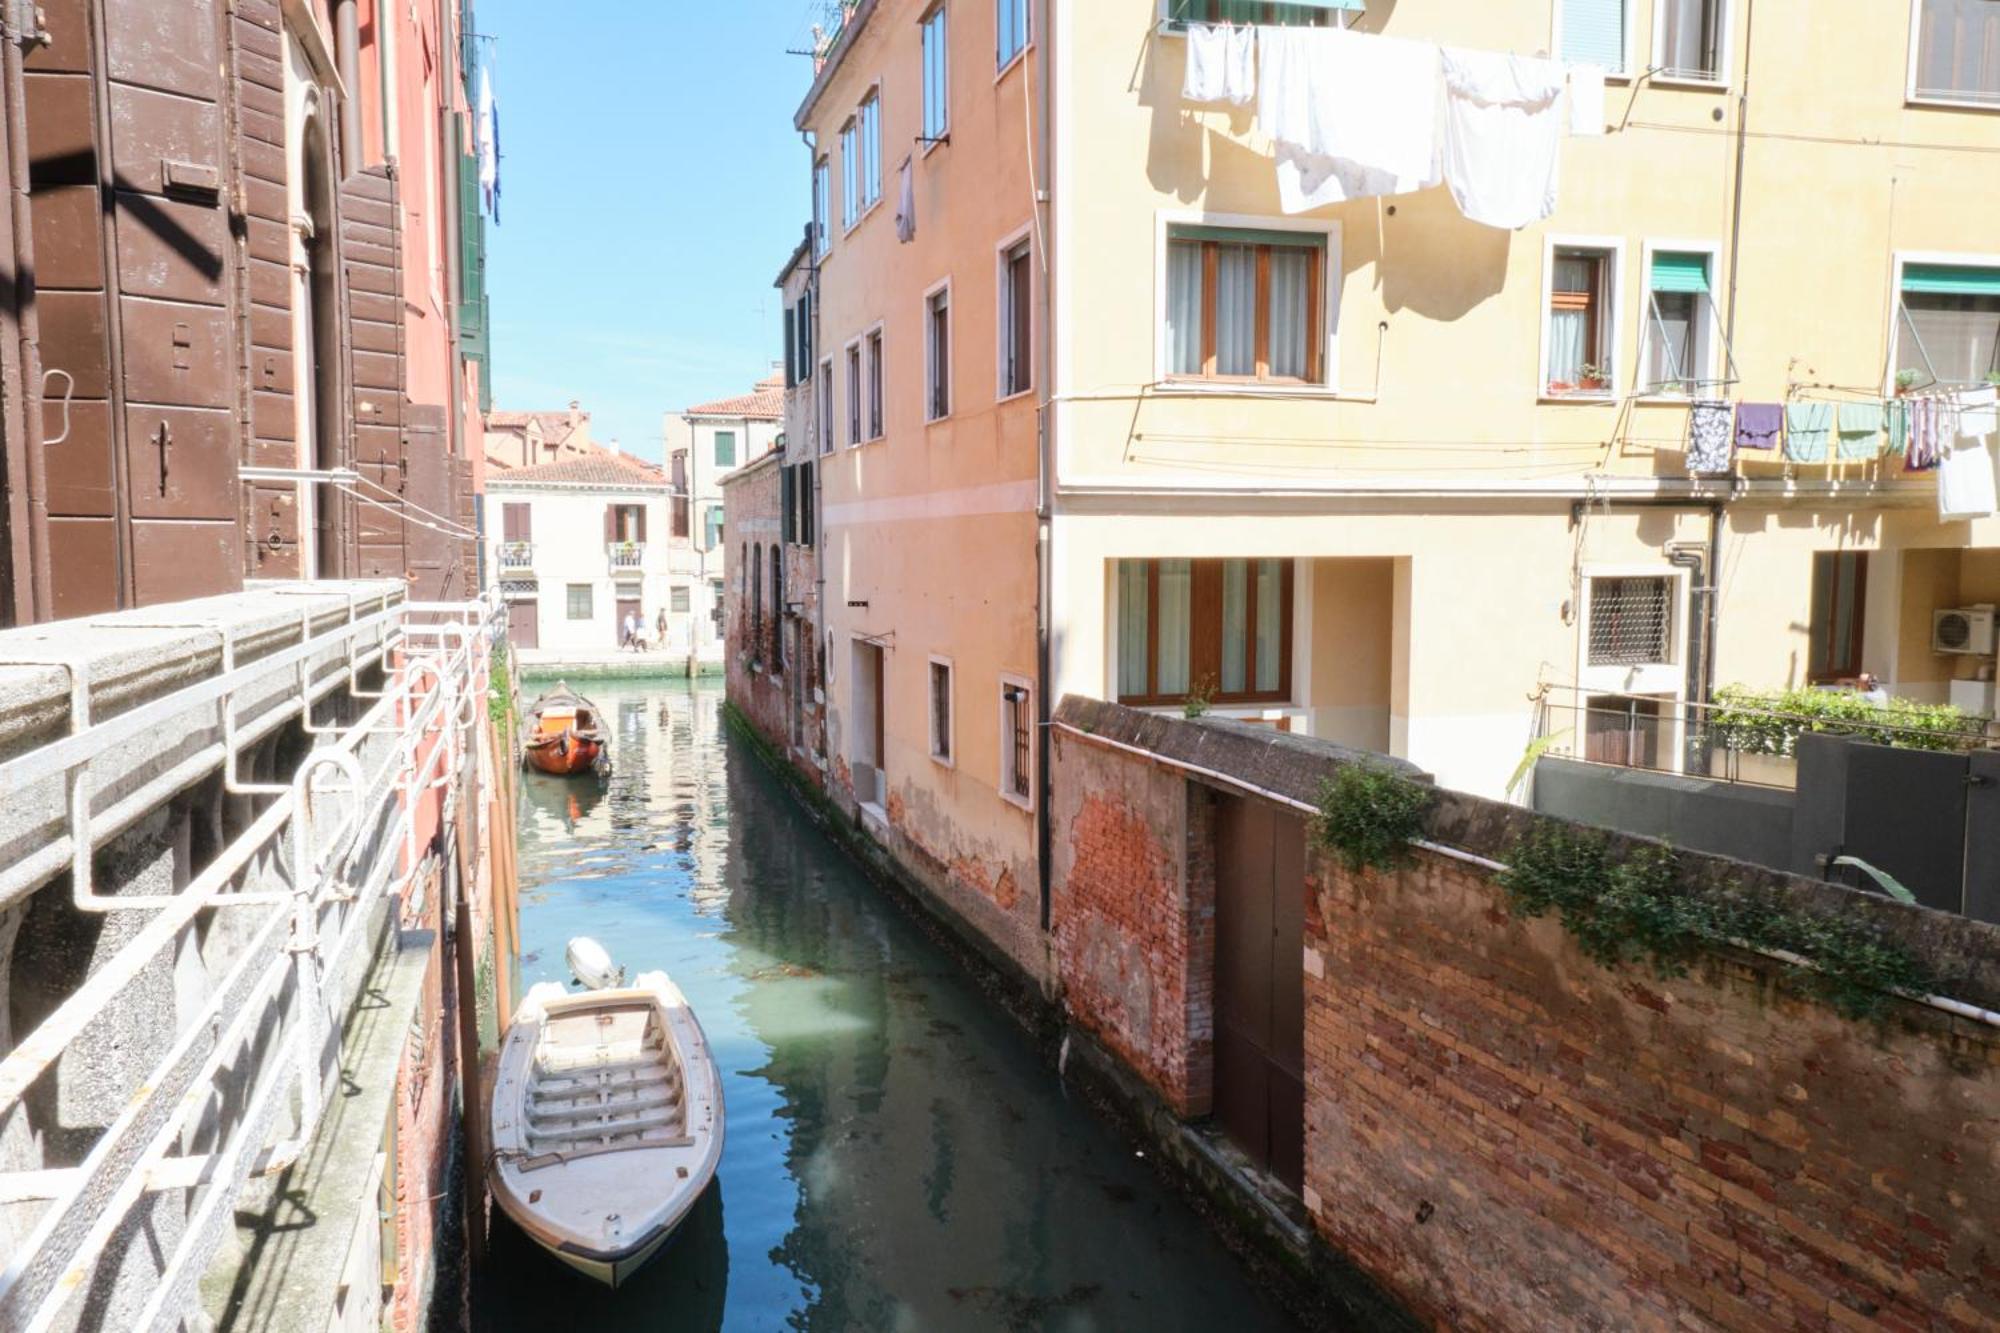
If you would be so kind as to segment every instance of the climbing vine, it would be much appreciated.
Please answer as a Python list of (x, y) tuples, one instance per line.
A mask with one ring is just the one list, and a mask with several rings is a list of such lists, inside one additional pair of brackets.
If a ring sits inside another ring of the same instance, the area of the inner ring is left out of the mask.
[(1386, 766), (1365, 761), (1344, 764), (1333, 777), (1321, 781), (1315, 831), (1321, 844), (1338, 855), (1349, 870), (1392, 869), (1408, 862), (1410, 844), (1421, 836), (1423, 818), (1435, 796), (1434, 788)]
[(1680, 886), (1673, 851), (1650, 845), (1619, 853), (1603, 835), (1550, 822), (1539, 822), (1512, 850), (1500, 881), (1515, 909), (1529, 918), (1555, 913), (1587, 956), (1610, 969), (1645, 961), (1660, 976), (1683, 976), (1695, 954), (1714, 943), (1728, 943), (1795, 956), (1799, 961), (1781, 960), (1787, 986), (1820, 1000), (1850, 1019), (1878, 1016), (1891, 992), (1925, 993), (1935, 989), (1935, 976), (1905, 948), (1860, 918), (1808, 912), (1786, 904), (1779, 895), (1742, 884), (1704, 888)]

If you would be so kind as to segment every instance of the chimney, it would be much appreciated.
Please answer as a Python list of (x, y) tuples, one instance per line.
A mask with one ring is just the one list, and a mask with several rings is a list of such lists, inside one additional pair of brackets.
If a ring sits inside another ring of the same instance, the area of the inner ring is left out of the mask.
[(581, 411), (580, 401), (573, 399), (568, 403), (568, 421), (572, 432), (579, 425), (584, 415)]
[(621, 452), (618, 440), (614, 437), (607, 442), (606, 448), (608, 452), (613, 455), (617, 455)]

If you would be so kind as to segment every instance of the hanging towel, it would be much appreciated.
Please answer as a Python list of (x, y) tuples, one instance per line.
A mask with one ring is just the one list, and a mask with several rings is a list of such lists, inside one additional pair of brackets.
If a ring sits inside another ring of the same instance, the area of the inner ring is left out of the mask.
[(1256, 30), (1249, 26), (1190, 24), (1186, 32), (1186, 70), (1182, 97), (1191, 102), (1247, 104), (1256, 98)]
[(1433, 44), (1330, 29), (1266, 26), (1258, 29), (1258, 124), (1261, 132), (1277, 143), (1281, 193), (1289, 212), (1345, 199), (1413, 191), (1438, 182), (1440, 87), (1437, 49)]
[(1738, 406), (1736, 417), (1736, 448), (1741, 449), (1767, 451), (1777, 449), (1784, 416), (1783, 405), (1774, 403), (1743, 403)]
[(1952, 520), (1990, 517), (2000, 508), (2000, 486), (1997, 487), (1993, 455), (1985, 436), (1962, 437), (1946, 442), (1942, 450), (1938, 480), (1939, 515), (1941, 519)]
[(1793, 402), (1786, 407), (1785, 457), (1791, 462), (1812, 463), (1826, 461), (1833, 416), (1833, 405), (1828, 402)]
[(1893, 455), (1906, 455), (1909, 446), (1910, 436), (1910, 424), (1908, 404), (1902, 400), (1897, 399), (1884, 402), (1884, 412), (1887, 435), (1887, 452)]
[(900, 168), (898, 209), (895, 220), (895, 232), (900, 243), (908, 243), (914, 240), (917, 230), (914, 191), (913, 160), (907, 157)]
[(1906, 457), (1906, 470), (1914, 472), (1936, 469), (1942, 460), (1946, 446), (1955, 441), (1958, 434), (1958, 419), (1955, 400), (1946, 395), (1925, 394), (1909, 400), (1911, 425), (1910, 444)]
[(1726, 475), (1732, 470), (1731, 406), (1725, 401), (1704, 400), (1693, 403), (1690, 414), (1690, 441), (1687, 453), (1688, 470), (1693, 476)]
[(1990, 386), (1962, 392), (1955, 397), (1959, 417), (1957, 433), (1960, 437), (1970, 436), (1975, 437), (1993, 434), (2000, 426), (2000, 388)]
[(1842, 403), (1838, 411), (1839, 457), (1844, 460), (1865, 460), (1877, 457), (1882, 453), (1883, 409), (1880, 402)]
[(500, 155), (500, 141), (497, 100), (492, 88), (489, 68), (481, 61), (477, 122), (478, 180), (486, 210), (497, 226), (500, 221), (501, 184), (499, 171)]
[(1463, 215), (1474, 222), (1514, 231), (1547, 218), (1555, 210), (1563, 123), (1558, 104), (1565, 83), (1563, 67), (1555, 61), (1445, 47), (1441, 57), (1446, 94), (1442, 173)]
[(1605, 72), (1602, 67), (1591, 65), (1578, 65), (1569, 67), (1569, 89), (1568, 98), (1569, 114), (1568, 133), (1577, 137), (1603, 137), (1607, 129)]

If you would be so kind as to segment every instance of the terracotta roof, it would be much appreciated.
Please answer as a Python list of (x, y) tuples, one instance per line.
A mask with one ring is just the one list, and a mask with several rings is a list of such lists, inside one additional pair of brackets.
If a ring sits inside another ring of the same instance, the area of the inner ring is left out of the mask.
[[(539, 421), (545, 440), (552, 444), (559, 445), (567, 441), (572, 432), (569, 412), (565, 410), (530, 412), (496, 411), (487, 413), (486, 426), (490, 429), (524, 429), (534, 422)], [(579, 424), (590, 421), (590, 413), (580, 414)]]
[(759, 382), (751, 394), (719, 400), (686, 408), (684, 416), (729, 417), (771, 420), (782, 419), (784, 407), (783, 375), (775, 375)]
[(669, 480), (663, 470), (657, 466), (621, 453), (602, 452), (530, 467), (504, 470), (504, 478), (508, 483), (581, 485), (612, 489), (636, 486), (666, 486)]

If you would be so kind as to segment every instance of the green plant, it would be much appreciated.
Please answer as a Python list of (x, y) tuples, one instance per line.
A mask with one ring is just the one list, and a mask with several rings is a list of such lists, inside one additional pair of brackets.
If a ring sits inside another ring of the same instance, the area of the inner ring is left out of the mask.
[(1554, 912), (1588, 957), (1613, 969), (1644, 960), (1658, 976), (1681, 976), (1700, 950), (1718, 944), (1734, 944), (1778, 954), (1786, 986), (1819, 999), (1850, 1019), (1875, 1016), (1890, 993), (1923, 993), (1935, 988), (1931, 972), (1906, 949), (1861, 918), (1809, 912), (1792, 906), (1770, 891), (1739, 884), (1703, 887), (1682, 885), (1672, 850), (1648, 844), (1620, 854), (1603, 834), (1542, 820), (1514, 847), (1500, 881), (1516, 911), (1532, 919)]
[(2000, 370), (1988, 371), (1984, 377), (1985, 383), (1993, 385), (2000, 385)]
[(1407, 863), (1409, 845), (1421, 836), (1424, 817), (1435, 796), (1434, 788), (1382, 764), (1363, 761), (1343, 765), (1332, 778), (1321, 780), (1315, 834), (1321, 844), (1337, 854), (1349, 870), (1392, 869)]
[(1550, 750), (1572, 735), (1573, 729), (1566, 728), (1540, 737), (1530, 742), (1521, 759), (1511, 774), (1505, 790), (1506, 794), (1511, 800), (1524, 785), (1533, 772), (1538, 761)]
[(1808, 733), (1831, 733), (1902, 748), (1938, 751), (1961, 750), (1977, 744), (1985, 735), (1989, 721), (1949, 705), (1894, 698), (1879, 706), (1855, 693), (1811, 688), (1761, 692), (1738, 684), (1719, 688), (1707, 722), (1711, 743), (1746, 754), (1794, 757), (1799, 736)]
[(1894, 379), (1895, 387), (1900, 391), (1909, 389), (1915, 386), (1922, 377), (1921, 373), (1913, 369), (1903, 369), (1896, 372)]
[(1217, 682), (1214, 675), (1204, 677), (1193, 684), (1183, 702), (1183, 716), (1189, 719), (1199, 718), (1208, 712), (1217, 689)]
[(489, 716), (495, 726), (503, 752), (511, 750), (512, 740), (513, 708), (509, 645), (503, 641), (492, 645), (489, 670), (490, 688), (488, 700)]

